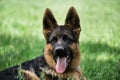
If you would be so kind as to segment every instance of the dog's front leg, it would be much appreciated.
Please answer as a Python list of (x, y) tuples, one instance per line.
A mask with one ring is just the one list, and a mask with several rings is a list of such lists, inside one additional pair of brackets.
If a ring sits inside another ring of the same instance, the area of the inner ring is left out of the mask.
[(40, 78), (33, 72), (26, 70), (22, 70), (22, 72), (24, 75), (24, 80), (40, 80)]

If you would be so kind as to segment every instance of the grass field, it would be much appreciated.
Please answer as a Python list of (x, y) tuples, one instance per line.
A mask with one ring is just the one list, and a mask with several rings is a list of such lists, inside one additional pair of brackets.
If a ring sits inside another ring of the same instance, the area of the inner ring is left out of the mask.
[(80, 39), (81, 55), (81, 67), (83, 70), (85, 76), (86, 76), (87, 80), (120, 80), (120, 0), (0, 0), (0, 70), (7, 68), (25, 61), (28, 60), (35, 58), (37, 56), (41, 55), (45, 44), (44, 38), (42, 32), (42, 22), (43, 14), (46, 7), (50, 8), (53, 12), (59, 24), (63, 24), (64, 22), (65, 17), (69, 7), (74, 6), (77, 10), (80, 16), (82, 29)]

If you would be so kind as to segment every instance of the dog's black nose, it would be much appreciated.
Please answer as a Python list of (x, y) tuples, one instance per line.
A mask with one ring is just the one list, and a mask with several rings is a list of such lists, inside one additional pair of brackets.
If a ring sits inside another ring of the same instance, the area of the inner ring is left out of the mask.
[(66, 57), (67, 55), (67, 53), (65, 49), (63, 48), (65, 47), (59, 46), (55, 48), (55, 55), (58, 57)]
[(64, 48), (61, 46), (59, 46), (55, 48), (55, 52), (58, 53), (63, 53), (64, 52)]

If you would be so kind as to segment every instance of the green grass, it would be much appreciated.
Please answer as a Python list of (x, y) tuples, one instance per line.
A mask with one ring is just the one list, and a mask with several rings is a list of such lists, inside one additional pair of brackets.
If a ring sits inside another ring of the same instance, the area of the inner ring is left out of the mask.
[(80, 39), (81, 55), (81, 67), (83, 70), (84, 74), (88, 80), (119, 80), (120, 78), (120, 25), (120, 0), (67, 0), (0, 0), (0, 70), (10, 67), (25, 61), (36, 57), (42, 54), (42, 51), (45, 45), (44, 36), (43, 38), (42, 29), (42, 20), (44, 11), (47, 7), (51, 9), (53, 12), (59, 24), (63, 24), (67, 12), (69, 8), (69, 7), (74, 6), (77, 10), (80, 16), (82, 29)]

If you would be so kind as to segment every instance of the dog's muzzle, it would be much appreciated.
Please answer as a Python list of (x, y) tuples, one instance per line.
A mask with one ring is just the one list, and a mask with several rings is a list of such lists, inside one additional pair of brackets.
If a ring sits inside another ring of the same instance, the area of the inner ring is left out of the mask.
[(63, 46), (57, 46), (56, 48), (55, 46), (53, 53), (54, 53), (54, 57), (56, 64), (56, 68), (55, 68), (57, 73), (64, 73), (65, 72), (66, 68), (69, 64), (69, 63), (72, 59), (72, 55), (70, 49), (66, 47), (65, 49)]

